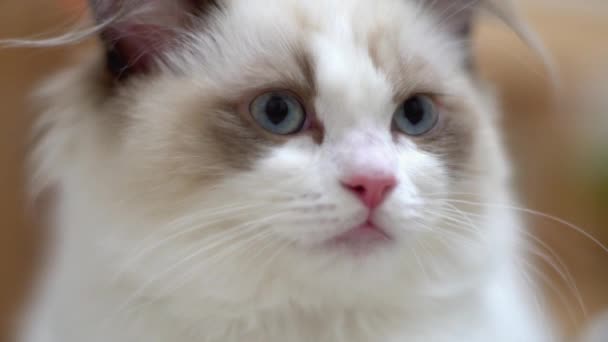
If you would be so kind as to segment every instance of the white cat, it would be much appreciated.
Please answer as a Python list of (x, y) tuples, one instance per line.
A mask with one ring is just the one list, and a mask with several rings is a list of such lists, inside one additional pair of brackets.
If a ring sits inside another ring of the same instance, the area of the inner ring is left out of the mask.
[(57, 229), (45, 277), (27, 320), (23, 341), (32, 342), (191, 342), (319, 342), (504, 341), (539, 342), (556, 340), (533, 292), (534, 280), (526, 275), (521, 223), (513, 211), (495, 203), (511, 203), (508, 167), (496, 127), (497, 118), (491, 97), (475, 77), (468, 41), (473, 16), (482, 5), (509, 21), (506, 1), (330, 0), (158, 0), (124, 1), (100, 0), (91, 2), (106, 49), (49, 82), (42, 92), (45, 110), (37, 129), (39, 140), (33, 155), (33, 184), (37, 192), (52, 187), (57, 190), (54, 225)]

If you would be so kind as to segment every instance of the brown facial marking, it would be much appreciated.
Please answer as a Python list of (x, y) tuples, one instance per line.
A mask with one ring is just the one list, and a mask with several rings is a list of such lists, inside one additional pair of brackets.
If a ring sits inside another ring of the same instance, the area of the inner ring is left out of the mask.
[[(303, 48), (292, 48), (291, 63), (300, 75), (293, 78), (285, 78), (285, 74), (276, 73), (278, 79), (264, 87), (255, 89), (243, 89), (239, 98), (222, 98), (207, 109), (199, 109), (198, 114), (204, 122), (201, 126), (202, 143), (214, 145), (209, 150), (216, 151), (216, 158), (236, 169), (250, 169), (255, 161), (259, 159), (269, 148), (282, 144), (298, 135), (310, 135), (315, 142), (320, 143), (322, 139), (322, 127), (315, 123), (313, 101), (316, 94), (316, 89), (314, 75), (314, 64)], [(298, 134), (282, 136), (273, 134), (261, 128), (251, 115), (249, 111), (249, 105), (255, 98), (266, 92), (284, 90), (292, 93), (298, 97), (313, 124), (310, 130)], [(260, 70), (270, 70), (272, 61), (261, 61)]]
[(209, 134), (209, 139), (205, 139), (205, 143), (211, 143), (215, 146), (213, 150), (217, 151), (217, 158), (234, 168), (239, 169), (250, 169), (253, 163), (262, 156), (264, 150), (277, 143), (276, 139), (269, 139), (263, 135), (259, 134), (258, 130), (251, 126), (251, 124), (238, 115), (234, 115), (233, 108), (229, 111), (219, 110), (207, 114), (205, 119), (209, 123), (205, 128), (204, 134)]
[(455, 172), (460, 173), (467, 172), (472, 158), (475, 139), (475, 133), (478, 129), (477, 125), (477, 121), (471, 108), (461, 103), (453, 104), (454, 105), (447, 107), (439, 107), (442, 117), (437, 130), (427, 135), (416, 138), (415, 141), (420, 148), (436, 155), (443, 159), (449, 169)]
[[(441, 92), (441, 81), (438, 74), (425, 60), (414, 55), (406, 57), (397, 58), (396, 43), (391, 41), (391, 37), (382, 26), (370, 30), (367, 37), (368, 53), (375, 68), (379, 70), (386, 75), (394, 90), (393, 101), (396, 105), (400, 105), (410, 97), (416, 94), (433, 94)], [(435, 154), (445, 161), (449, 168), (460, 173), (466, 170), (472, 155), (475, 133), (477, 123), (474, 113), (459, 99), (442, 99), (445, 103), (444, 109), (440, 107), (443, 116), (439, 128), (428, 134), (420, 137), (410, 138), (423, 150)]]
[[(312, 124), (310, 130), (297, 134), (301, 136), (307, 135), (317, 143), (323, 142), (323, 128), (314, 116), (314, 99), (317, 95), (315, 76), (315, 65), (305, 46), (300, 43), (302, 36), (287, 37), (275, 47), (274, 53), (268, 54), (263, 50), (259, 56), (254, 54), (236, 69), (225, 71), (240, 77), (230, 79), (214, 78), (213, 74), (207, 75), (210, 79), (199, 80), (195, 83), (186, 82), (191, 78), (187, 75), (178, 75), (178, 79), (173, 79), (170, 86), (166, 83), (164, 89), (150, 98), (152, 102), (158, 100), (165, 108), (154, 114), (153, 126), (163, 127), (152, 144), (159, 147), (167, 157), (162, 159), (157, 153), (150, 158), (159, 164), (154, 167), (159, 170), (163, 168), (170, 170), (176, 182), (192, 184), (194, 182), (211, 181), (231, 170), (247, 170), (252, 168), (256, 162), (272, 149), (296, 137), (275, 135), (263, 129), (252, 117), (248, 109), (251, 100), (269, 90), (285, 90), (296, 94), (306, 109)], [(222, 171), (205, 171), (211, 168)], [(219, 91), (226, 88), (230, 91)]]
[(300, 71), (302, 72), (305, 82), (304, 86), (305, 93), (299, 94), (300, 96), (305, 98), (305, 100), (311, 102), (317, 95), (317, 90), (315, 78), (315, 67), (313, 59), (310, 56), (303, 48), (299, 48), (294, 51), (295, 55), (295, 59)]
[(301, 70), (306, 81), (306, 86), (303, 93), (300, 94), (303, 100), (307, 113), (311, 122), (311, 128), (310, 133), (313, 139), (318, 144), (323, 143), (324, 131), (322, 124), (315, 115), (314, 100), (318, 93), (315, 77), (316, 72), (314, 62), (310, 55), (302, 49), (296, 51), (296, 60), (300, 70)]

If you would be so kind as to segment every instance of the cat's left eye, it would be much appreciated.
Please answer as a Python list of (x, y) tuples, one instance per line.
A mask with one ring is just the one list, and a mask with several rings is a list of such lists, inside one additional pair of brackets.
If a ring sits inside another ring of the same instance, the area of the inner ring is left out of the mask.
[(252, 116), (259, 125), (266, 130), (274, 134), (281, 135), (287, 135), (296, 133), (300, 131), (304, 128), (306, 121), (306, 113), (304, 108), (294, 96), (289, 94), (278, 92), (269, 92), (257, 97), (251, 104), (249, 108)]
[(438, 121), (439, 115), (438, 109), (431, 97), (424, 95), (415, 95), (406, 100), (396, 111), (393, 118), (394, 125), (397, 129), (406, 134), (412, 136), (420, 136), (429, 132), (434, 128)]

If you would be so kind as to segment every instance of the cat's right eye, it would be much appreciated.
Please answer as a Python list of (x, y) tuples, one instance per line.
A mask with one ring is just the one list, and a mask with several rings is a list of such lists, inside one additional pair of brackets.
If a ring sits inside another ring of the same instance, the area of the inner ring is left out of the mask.
[(287, 135), (296, 133), (302, 130), (306, 123), (306, 111), (299, 101), (292, 95), (280, 92), (270, 92), (261, 95), (254, 99), (249, 108), (252, 116), (259, 125), (266, 130), (274, 134), (281, 135)]

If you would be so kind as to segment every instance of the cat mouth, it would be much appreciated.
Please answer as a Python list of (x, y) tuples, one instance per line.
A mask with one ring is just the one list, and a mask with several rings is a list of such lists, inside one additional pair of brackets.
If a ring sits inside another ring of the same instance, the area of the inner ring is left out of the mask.
[(364, 223), (355, 227), (332, 238), (327, 242), (331, 246), (336, 246), (359, 252), (367, 251), (371, 248), (388, 243), (393, 242), (393, 237), (381, 227), (375, 224), (370, 219)]

